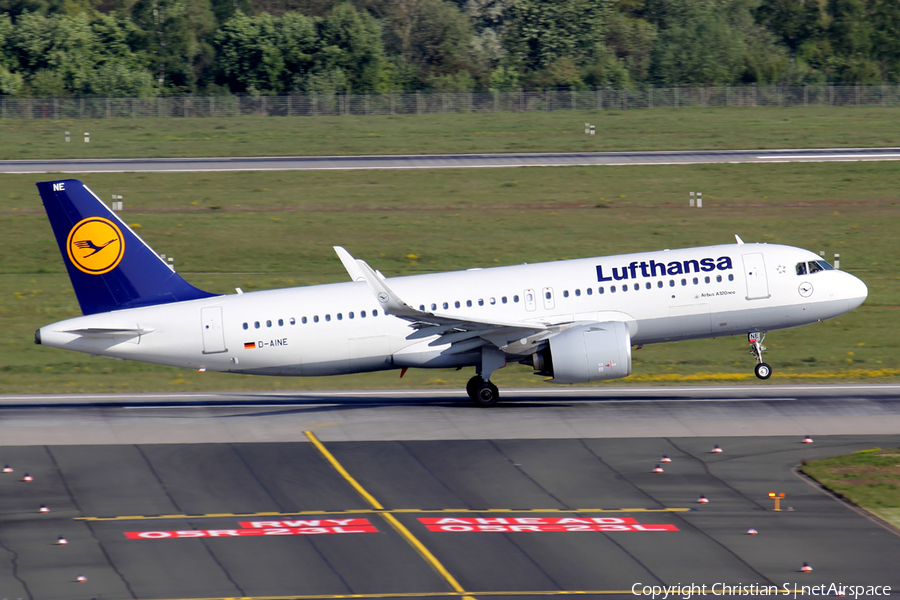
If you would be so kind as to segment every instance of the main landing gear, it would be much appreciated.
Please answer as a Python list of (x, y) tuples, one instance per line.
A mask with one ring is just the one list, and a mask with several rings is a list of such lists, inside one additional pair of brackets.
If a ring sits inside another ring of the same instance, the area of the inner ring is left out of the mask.
[(481, 348), (481, 364), (476, 366), (476, 375), (470, 379), (466, 386), (466, 390), (470, 398), (480, 407), (491, 407), (496, 405), (499, 400), (499, 389), (489, 380), (494, 371), (505, 366), (506, 362), (506, 355), (494, 346), (486, 346)]
[(772, 367), (763, 361), (762, 356), (762, 352), (767, 349), (760, 344), (765, 340), (766, 332), (753, 332), (748, 334), (748, 341), (751, 346), (750, 353), (756, 358), (757, 362), (754, 371), (756, 376), (762, 380), (768, 379), (772, 373)]
[(466, 390), (470, 398), (477, 404), (482, 407), (491, 407), (496, 405), (499, 399), (499, 391), (496, 385), (489, 381), (485, 381), (480, 375), (476, 375), (467, 382)]

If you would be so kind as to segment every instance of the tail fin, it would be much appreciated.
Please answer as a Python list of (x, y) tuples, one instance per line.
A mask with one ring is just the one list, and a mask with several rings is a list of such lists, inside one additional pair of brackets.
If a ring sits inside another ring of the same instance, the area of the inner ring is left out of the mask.
[(85, 185), (76, 179), (36, 183), (83, 314), (87, 315), (121, 309), (211, 297), (215, 295), (192, 287), (171, 268)]

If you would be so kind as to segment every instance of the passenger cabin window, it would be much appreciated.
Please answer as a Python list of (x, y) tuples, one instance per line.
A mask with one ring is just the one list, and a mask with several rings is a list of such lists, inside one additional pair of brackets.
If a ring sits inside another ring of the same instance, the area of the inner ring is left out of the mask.
[(246, 330), (248, 329), (248, 323), (244, 322), (246, 323), (243, 323), (243, 329)]
[(295, 325), (296, 323), (296, 319), (292, 317), (289, 321), (290, 325)]
[(283, 319), (278, 319), (278, 325), (283, 327), (284, 323)]
[[(569, 292), (568, 290), (564, 290), (563, 295), (564, 298), (568, 298), (569, 296)], [(549, 295), (548, 296), (549, 298)]]

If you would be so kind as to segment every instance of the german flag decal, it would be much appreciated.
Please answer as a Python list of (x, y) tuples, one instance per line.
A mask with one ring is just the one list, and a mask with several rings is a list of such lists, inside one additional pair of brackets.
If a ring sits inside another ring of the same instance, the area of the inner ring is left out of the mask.
[(254, 342), (245, 342), (244, 344), (244, 348), (247, 349), (251, 349), (256, 347), (256, 343)]

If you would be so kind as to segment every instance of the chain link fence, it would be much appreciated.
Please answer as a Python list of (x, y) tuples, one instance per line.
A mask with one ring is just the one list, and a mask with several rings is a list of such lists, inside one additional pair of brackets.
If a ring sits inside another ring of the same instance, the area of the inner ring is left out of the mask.
[(885, 83), (876, 85), (744, 86), (645, 88), (600, 88), (593, 90), (506, 91), (488, 92), (437, 92), (342, 94), (309, 93), (277, 96), (195, 96), (140, 98), (67, 97), (63, 98), (20, 98), (0, 97), (0, 119), (186, 118), (262, 116), (330, 116), (407, 115), (411, 114), (615, 110), (732, 106), (747, 107), (770, 106), (788, 107), (809, 106), (900, 106), (900, 84)]

